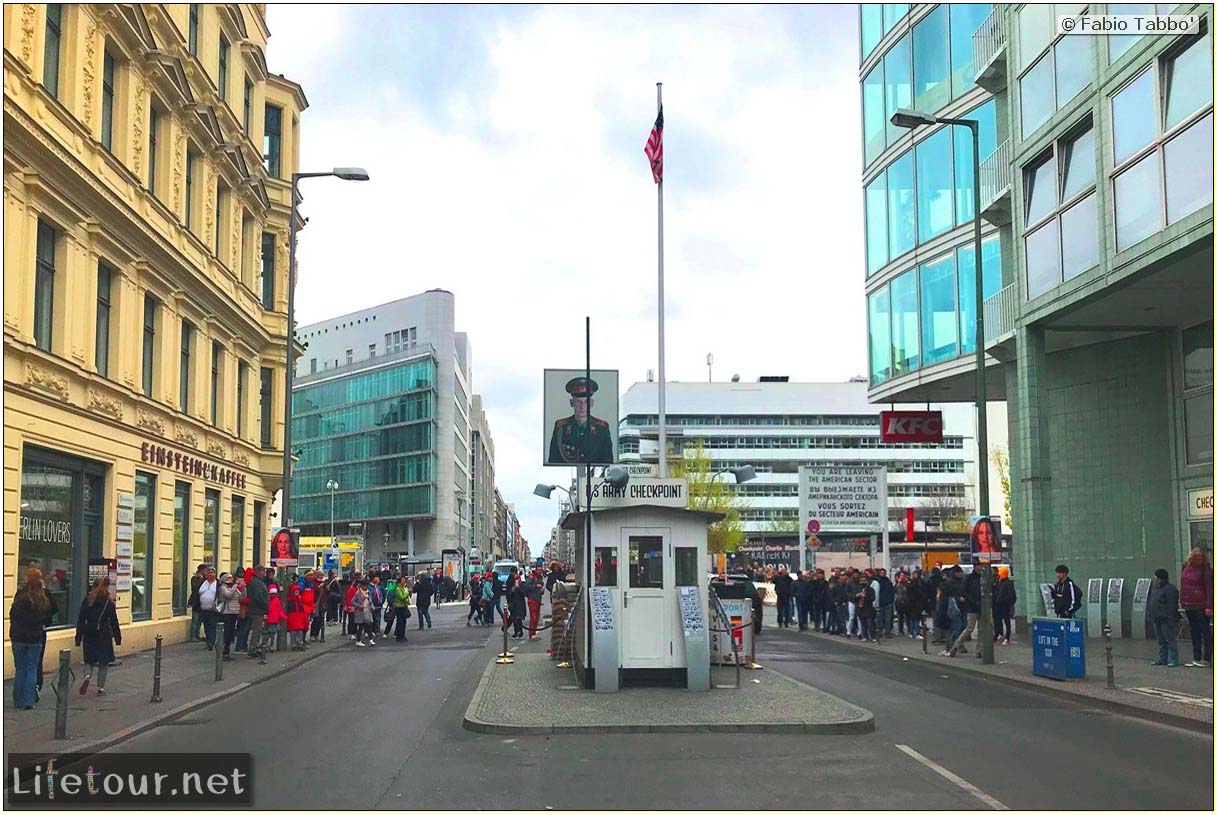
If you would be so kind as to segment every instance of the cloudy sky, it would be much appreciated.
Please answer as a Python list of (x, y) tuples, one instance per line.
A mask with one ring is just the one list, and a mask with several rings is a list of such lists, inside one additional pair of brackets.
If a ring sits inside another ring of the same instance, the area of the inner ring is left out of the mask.
[(866, 371), (857, 15), (856, 6), (482, 7), (271, 5), (270, 68), (301, 83), (311, 104), (302, 122), (302, 171), (361, 164), (373, 177), (367, 184), (311, 181), (302, 210), (310, 219), (299, 245), (298, 320), (304, 324), (438, 287), (455, 292), (458, 329), (470, 333), (475, 391), (483, 394), (496, 447), (497, 485), (516, 509), (535, 555), (540, 552), (557, 517), (557, 505), (531, 496), (537, 481), (567, 483), (569, 471), (542, 468), (541, 376), (544, 367), (583, 367), (584, 316), (591, 316), (593, 367), (620, 369), (623, 390), (657, 366), (656, 287), (656, 189), (642, 150), (655, 116), (655, 82), (664, 82), (667, 369), (669, 381), (704, 381), (706, 353), (714, 353), (716, 380), (783, 373), (798, 381), (840, 381)]

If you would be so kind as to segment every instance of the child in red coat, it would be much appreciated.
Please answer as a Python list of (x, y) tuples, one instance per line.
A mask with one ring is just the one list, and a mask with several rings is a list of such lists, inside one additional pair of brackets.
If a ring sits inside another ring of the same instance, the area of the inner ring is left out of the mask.
[(269, 588), (269, 597), (268, 610), (265, 616), (264, 634), (264, 641), (269, 641), (269, 651), (273, 653), (277, 643), (278, 632), (287, 619), (283, 606), (279, 598), (278, 586), (272, 582)]
[(304, 640), (313, 606), (312, 591), (302, 592), (298, 584), (294, 583), (289, 587), (286, 615), (289, 644), (292, 650), (304, 651), (305, 647)]

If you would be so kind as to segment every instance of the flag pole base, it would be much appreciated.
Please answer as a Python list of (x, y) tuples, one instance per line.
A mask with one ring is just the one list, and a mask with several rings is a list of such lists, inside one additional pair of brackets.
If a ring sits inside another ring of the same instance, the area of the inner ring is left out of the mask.
[(513, 660), (510, 654), (506, 656), (502, 656), (496, 659), (496, 664), (507, 665), (514, 664), (514, 658)]

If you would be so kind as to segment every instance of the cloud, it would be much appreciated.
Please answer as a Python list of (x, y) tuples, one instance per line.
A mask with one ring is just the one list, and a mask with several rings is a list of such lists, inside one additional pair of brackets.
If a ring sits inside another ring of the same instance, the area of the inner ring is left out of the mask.
[(620, 368), (623, 389), (656, 367), (656, 192), (642, 148), (655, 115), (655, 81), (665, 81), (667, 369), (669, 380), (703, 380), (706, 352), (714, 352), (718, 377), (785, 373), (798, 380), (842, 380), (865, 370), (857, 41), (854, 10), (834, 7), (583, 7), (271, 6), (271, 68), (303, 83), (311, 104), (303, 119), (302, 168), (365, 165), (373, 180), (357, 185), (326, 179), (307, 182), (302, 209), (311, 221), (301, 236), (298, 318), (306, 323), (439, 286), (455, 292), (458, 328), (468, 332), (474, 349), (475, 389), (483, 395), (495, 443), (497, 484), (516, 509), (534, 552), (541, 552), (558, 508), (530, 495), (536, 481), (566, 481), (569, 471), (541, 468), (541, 368), (582, 366), (584, 316), (592, 316), (594, 367)]

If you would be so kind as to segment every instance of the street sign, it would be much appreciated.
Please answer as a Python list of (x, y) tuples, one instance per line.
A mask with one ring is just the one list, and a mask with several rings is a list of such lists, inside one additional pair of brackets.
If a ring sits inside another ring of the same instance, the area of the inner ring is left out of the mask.
[[(834, 532), (880, 533), (884, 539), (870, 550), (874, 553), (883, 553), (884, 562), (878, 565), (888, 566), (887, 541), (888, 519), (887, 500), (887, 469), (882, 466), (800, 466), (799, 471), (799, 521), (809, 533)], [(806, 568), (801, 549), (799, 568)]]
[(685, 508), (688, 504), (688, 484), (684, 479), (674, 478), (660, 479), (656, 478), (632, 479), (622, 488), (616, 488), (602, 479), (594, 478), (592, 482), (592, 506), (597, 509), (612, 507), (639, 506), (661, 506)]
[(943, 439), (943, 422), (942, 411), (936, 410), (925, 411), (881, 411), (881, 440), (886, 443), (941, 443)]

